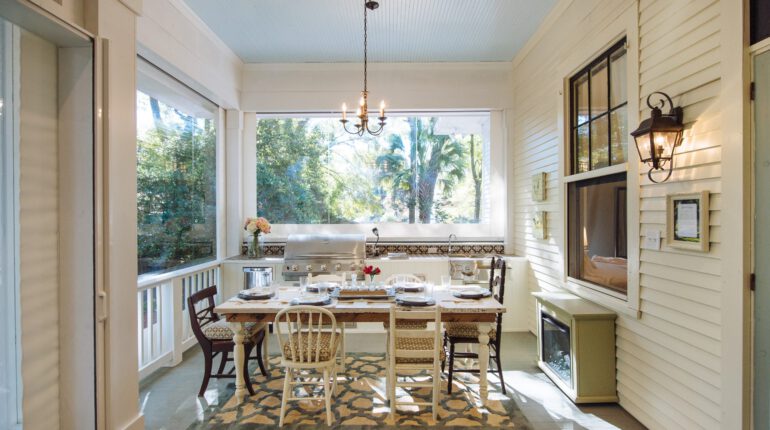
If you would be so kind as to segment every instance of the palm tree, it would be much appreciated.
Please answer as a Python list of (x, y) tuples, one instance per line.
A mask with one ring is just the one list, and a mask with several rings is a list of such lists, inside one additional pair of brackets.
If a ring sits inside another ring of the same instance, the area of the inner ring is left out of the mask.
[(448, 135), (438, 135), (434, 133), (437, 118), (426, 118), (410, 117), (408, 121), (410, 132), (408, 146), (401, 135), (391, 135), (388, 151), (377, 158), (377, 164), (381, 172), (380, 179), (383, 184), (391, 188), (394, 202), (406, 200), (409, 211), (409, 222), (414, 224), (417, 211), (420, 223), (429, 223), (433, 217), (434, 199), (438, 183), (446, 190), (450, 190), (464, 177), (466, 164), (465, 152), (462, 144)]

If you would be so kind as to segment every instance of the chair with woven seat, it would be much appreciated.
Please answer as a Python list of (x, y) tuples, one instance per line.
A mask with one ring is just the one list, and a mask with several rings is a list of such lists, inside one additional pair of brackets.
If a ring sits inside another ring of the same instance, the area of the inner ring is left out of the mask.
[[(235, 378), (234, 367), (228, 373), (224, 373), (227, 362), (233, 362), (233, 366), (238, 365), (229, 356), (234, 350), (233, 333), (226, 321), (221, 319), (214, 311), (214, 298), (217, 293), (217, 286), (211, 286), (187, 297), (187, 307), (192, 330), (204, 354), (204, 377), (198, 395), (203, 397), (209, 382), (210, 378)], [(254, 394), (248, 371), (248, 363), (251, 358), (256, 358), (261, 372), (264, 376), (268, 376), (262, 359), (262, 350), (261, 346), (265, 336), (264, 328), (255, 324), (246, 324), (246, 333), (244, 337), (244, 353), (243, 372), (246, 386), (250, 394)], [(216, 356), (222, 354), (217, 374), (212, 374), (213, 361)], [(256, 350), (256, 357), (251, 357), (252, 350)]]
[[(391, 413), (395, 416), (398, 405), (432, 406), (433, 421), (437, 420), (438, 405), (440, 394), (440, 364), (445, 358), (444, 351), (441, 345), (441, 314), (440, 307), (436, 306), (432, 309), (411, 310), (392, 306), (389, 318), (391, 327), (396, 327), (391, 331), (388, 341), (388, 363), (387, 390)], [(432, 402), (398, 401), (395, 390), (400, 386), (406, 388), (431, 388), (432, 394)], [(431, 382), (399, 382), (399, 375), (405, 372), (411, 377), (415, 371), (426, 371), (430, 374)], [(432, 321), (435, 327), (418, 329), (403, 328), (409, 324), (395, 323), (399, 321), (416, 321)]]
[[(312, 283), (329, 282), (339, 283), (341, 285), (346, 282), (345, 278), (343, 274), (321, 274), (315, 275), (309, 274), (307, 280), (308, 284)], [(345, 341), (345, 328), (344, 323), (339, 325), (340, 333), (340, 346), (338, 350), (339, 356), (340, 372), (345, 373), (346, 364), (345, 361), (346, 356)]]
[[(478, 354), (470, 351), (462, 352), (455, 352), (456, 344), (478, 344), (478, 327), (476, 323), (449, 322), (445, 324), (444, 343), (444, 349), (448, 349), (447, 353), (449, 366), (448, 381), (448, 394), (452, 393), (454, 373), (479, 373), (479, 369), (454, 369), (454, 362), (455, 358), (468, 359), (478, 359)], [(503, 305), (505, 286), (506, 264), (504, 259), (498, 256), (492, 258), (490, 271), (489, 288), (493, 296), (499, 303)], [(500, 353), (502, 314), (497, 314), (495, 324), (489, 333), (490, 361), (495, 361), (496, 372), (500, 380), (502, 393), (507, 394), (502, 370)], [(444, 372), (446, 362), (442, 362), (442, 373)]]
[[(340, 335), (337, 331), (336, 319), (332, 313), (326, 309), (314, 306), (294, 306), (280, 311), (275, 317), (274, 324), (281, 350), (281, 364), (286, 368), (283, 392), (281, 403), (279, 426), (283, 425), (287, 402), (297, 400), (324, 400), (326, 408), (327, 424), (332, 426), (331, 397), (336, 388), (336, 357), (340, 342)], [(323, 373), (323, 397), (295, 397), (295, 386), (319, 385), (319, 382), (301, 380), (302, 372)], [(330, 326), (330, 331), (324, 328)]]
[[(390, 276), (385, 280), (385, 284), (391, 286), (399, 282), (408, 282), (421, 283), (426, 282), (422, 278), (412, 274), (395, 274)], [(427, 326), (427, 321), (409, 320), (404, 321), (398, 320), (397, 323), (398, 327), (404, 329), (425, 329)], [(389, 321), (383, 322), (383, 326), (387, 331), (389, 328)]]

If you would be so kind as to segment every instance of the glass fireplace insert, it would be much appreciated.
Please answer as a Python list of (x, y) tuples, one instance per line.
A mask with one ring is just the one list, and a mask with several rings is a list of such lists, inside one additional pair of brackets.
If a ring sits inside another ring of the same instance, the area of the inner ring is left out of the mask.
[(572, 387), (572, 372), (570, 348), (570, 329), (568, 325), (541, 311), (542, 355), (542, 361), (563, 381)]

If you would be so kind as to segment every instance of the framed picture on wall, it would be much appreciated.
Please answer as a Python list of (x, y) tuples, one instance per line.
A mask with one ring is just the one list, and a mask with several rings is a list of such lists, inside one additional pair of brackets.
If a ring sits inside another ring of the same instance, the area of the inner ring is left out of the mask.
[(546, 239), (547, 235), (546, 215), (546, 211), (536, 211), (533, 216), (533, 234), (535, 238), (541, 240)]
[(541, 172), (532, 176), (532, 200), (537, 202), (541, 202), (546, 200), (546, 172)]
[(667, 195), (667, 225), (666, 244), (671, 247), (702, 252), (708, 252), (709, 248), (709, 191), (694, 193)]

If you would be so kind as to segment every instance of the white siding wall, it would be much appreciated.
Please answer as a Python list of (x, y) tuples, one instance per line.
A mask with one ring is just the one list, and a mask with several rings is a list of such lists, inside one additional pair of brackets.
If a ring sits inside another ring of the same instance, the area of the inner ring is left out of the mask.
[[(514, 169), (511, 196), (514, 200), (514, 250), (529, 259), (531, 266), (529, 281), (531, 290), (552, 290), (563, 285), (563, 262), (566, 257), (561, 243), (564, 208), (559, 202), (560, 183), (559, 156), (563, 144), (559, 129), (560, 108), (556, 94), (564, 77), (558, 75), (563, 60), (593, 38), (631, 7), (638, 14), (639, 86), (641, 117), (649, 116), (645, 103), (646, 96), (653, 91), (665, 91), (684, 109), (686, 128), (684, 145), (678, 151), (676, 171), (666, 184), (652, 184), (646, 177), (646, 167), (640, 167), (640, 231), (650, 228), (665, 232), (665, 194), (709, 190), (711, 194), (711, 251), (706, 255), (663, 248), (659, 251), (640, 250), (640, 318), (620, 314), (617, 324), (617, 379), (621, 405), (647, 426), (654, 429), (722, 428), (721, 418), (722, 320), (721, 209), (720, 82), (720, 1), (698, 0), (687, 2), (655, 0), (629, 1), (607, 0), (580, 0), (560, 9), (550, 20), (551, 28), (514, 62), (514, 109), (509, 129)], [(548, 171), (548, 202), (536, 206), (548, 212), (549, 239), (541, 241), (532, 237), (529, 216), (534, 209), (530, 194), (532, 174)], [(534, 301), (530, 301), (530, 330), (535, 330)], [(638, 118), (629, 113), (629, 131), (638, 126)]]

